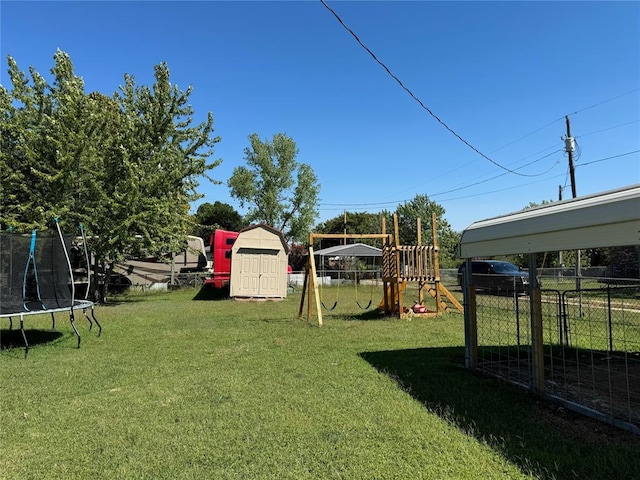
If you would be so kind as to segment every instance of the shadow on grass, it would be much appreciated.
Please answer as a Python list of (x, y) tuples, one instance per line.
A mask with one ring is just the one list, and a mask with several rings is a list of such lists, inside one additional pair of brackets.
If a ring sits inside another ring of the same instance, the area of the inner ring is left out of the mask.
[(203, 285), (201, 288), (193, 298), (193, 300), (225, 300), (229, 298), (229, 294), (230, 292), (229, 287), (223, 288), (215, 288), (211, 285)]
[(365, 321), (384, 320), (388, 320), (394, 317), (387, 315), (381, 310), (375, 307), (369, 309), (362, 309), (357, 313), (349, 314), (340, 316), (347, 321)]
[[(4, 329), (0, 330), (0, 350), (25, 349), (24, 339), (19, 328), (15, 329)], [(56, 341), (63, 337), (63, 333), (50, 330), (27, 329), (25, 332), (30, 348), (36, 345), (51, 343)]]
[(429, 348), (391, 351), (365, 352), (359, 355), (377, 370), (394, 379), (401, 388), (430, 410), (468, 434), (485, 442), (523, 470), (539, 478), (560, 479), (570, 478), (591, 479), (640, 479), (640, 463), (637, 458), (640, 447), (640, 439), (632, 434), (541, 400), (518, 387), (476, 374), (464, 367), (464, 348)]
[(145, 295), (136, 294), (124, 293), (112, 296), (108, 296), (106, 300), (95, 304), (101, 307), (116, 307), (124, 304), (135, 303), (140, 303), (146, 301)]

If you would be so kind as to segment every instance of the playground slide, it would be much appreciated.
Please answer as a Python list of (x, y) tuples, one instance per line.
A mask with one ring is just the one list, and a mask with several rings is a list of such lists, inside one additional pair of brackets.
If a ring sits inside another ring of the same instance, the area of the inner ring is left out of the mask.
[[(399, 293), (403, 292), (406, 287), (406, 282), (402, 282), (399, 287), (396, 291), (395, 299), (391, 299), (393, 304), (397, 304), (399, 300), (398, 295), (400, 294)], [(387, 295), (390, 299), (391, 295), (391, 284), (387, 284)], [(379, 304), (379, 309), (384, 309), (384, 297)]]

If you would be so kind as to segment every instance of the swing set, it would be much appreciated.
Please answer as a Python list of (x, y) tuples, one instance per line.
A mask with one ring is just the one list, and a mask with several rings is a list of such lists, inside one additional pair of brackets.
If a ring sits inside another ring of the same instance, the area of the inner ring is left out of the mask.
[[(305, 301), (307, 299), (307, 321), (311, 322), (313, 316), (314, 304), (319, 326), (323, 326), (322, 307), (330, 311), (337, 307), (338, 298), (330, 309), (326, 307), (321, 297), (322, 291), (318, 277), (313, 247), (315, 240), (328, 239), (340, 239), (345, 241), (349, 239), (379, 239), (383, 241), (382, 256), (383, 272), (382, 277), (383, 297), (378, 307), (387, 315), (396, 315), (400, 318), (411, 316), (440, 316), (443, 311), (452, 312), (451, 306), (463, 313), (463, 308), (459, 301), (446, 289), (440, 280), (437, 240), (436, 217), (433, 213), (432, 220), (433, 245), (425, 246), (421, 245), (421, 227), (420, 218), (417, 219), (418, 245), (399, 245), (399, 234), (398, 217), (394, 214), (394, 234), (386, 233), (385, 218), (382, 219), (382, 234), (321, 234), (311, 233), (309, 239), (309, 253), (304, 279), (298, 318), (302, 318)], [(403, 306), (403, 297), (408, 282), (418, 282), (418, 300), (412, 310)], [(436, 311), (428, 311), (422, 306), (425, 291), (435, 299)], [(356, 288), (356, 304), (363, 310), (370, 308), (373, 301), (373, 295), (367, 305), (362, 305), (357, 298), (357, 289), (358, 279), (354, 276)]]
[[(382, 255), (382, 249), (359, 243), (354, 244), (341, 245), (315, 251), (314, 255), (320, 258), (320, 269), (317, 268), (321, 278), (318, 282), (318, 288), (320, 295), (320, 303), (323, 308), (328, 311), (334, 311), (340, 300), (340, 291), (343, 280), (350, 284), (352, 280), (355, 286), (356, 303), (358, 307), (364, 310), (368, 310), (373, 302), (373, 294), (374, 282), (371, 282), (371, 298), (368, 303), (361, 301), (358, 295), (358, 287), (362, 279), (360, 262), (357, 260), (351, 265), (349, 260), (358, 259), (364, 257), (375, 257), (380, 258)], [(335, 274), (335, 280), (337, 284), (337, 288), (335, 294), (335, 302), (327, 301), (326, 297), (323, 293), (323, 287), (326, 278), (329, 278)], [(342, 272), (344, 272), (344, 280), (342, 277)]]

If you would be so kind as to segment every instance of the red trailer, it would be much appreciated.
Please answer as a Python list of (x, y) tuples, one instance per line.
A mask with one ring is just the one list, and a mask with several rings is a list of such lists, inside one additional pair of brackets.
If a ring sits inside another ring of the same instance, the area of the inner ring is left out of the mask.
[(211, 233), (210, 243), (213, 265), (213, 273), (205, 281), (205, 285), (210, 285), (216, 288), (223, 288), (229, 286), (231, 270), (231, 253), (233, 244), (238, 236), (238, 232), (227, 231), (219, 229)]

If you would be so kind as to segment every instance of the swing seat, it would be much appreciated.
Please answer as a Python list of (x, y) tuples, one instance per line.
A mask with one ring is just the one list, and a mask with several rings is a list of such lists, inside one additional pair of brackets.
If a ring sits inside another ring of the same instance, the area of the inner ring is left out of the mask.
[(328, 307), (321, 301), (321, 303), (322, 307), (329, 311), (333, 311), (336, 307), (338, 302), (336, 300), (333, 305), (334, 306)]
[(372, 301), (372, 299), (370, 299), (368, 303), (364, 306), (360, 304), (360, 302), (356, 300), (356, 304), (359, 305), (357, 306), (363, 310), (367, 310), (371, 307)]

